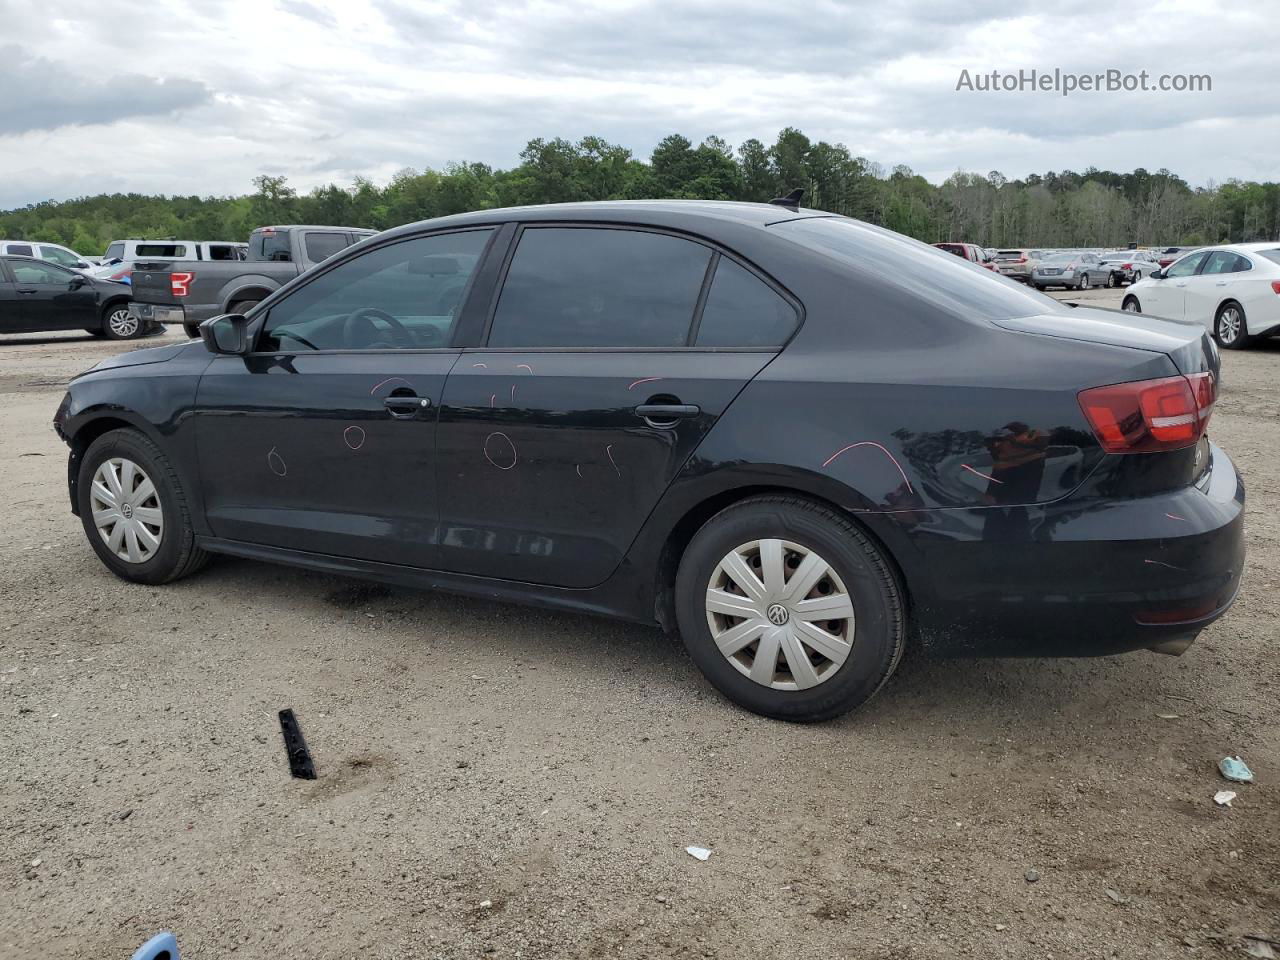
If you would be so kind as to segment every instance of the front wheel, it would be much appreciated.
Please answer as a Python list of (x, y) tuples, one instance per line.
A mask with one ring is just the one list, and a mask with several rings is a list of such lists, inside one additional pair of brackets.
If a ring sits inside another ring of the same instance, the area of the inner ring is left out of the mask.
[(110, 305), (104, 310), (102, 331), (106, 337), (116, 340), (129, 340), (139, 338), (144, 332), (142, 324), (139, 319), (131, 314), (126, 303)]
[(1215, 317), (1214, 334), (1220, 346), (1227, 349), (1242, 349), (1249, 346), (1253, 338), (1247, 333), (1247, 323), (1243, 309), (1238, 303), (1232, 301), (1224, 304), (1220, 307)]
[(201, 335), (199, 329), (199, 324), (188, 322), (183, 322), (182, 326), (185, 334), (191, 339), (199, 339)]
[(1125, 298), (1122, 304), (1122, 309), (1124, 312), (1141, 313), (1141, 308), (1139, 300), (1135, 296), (1130, 296)]
[(844, 514), (796, 497), (770, 496), (747, 499), (727, 508), (708, 521), (694, 537), (681, 559), (676, 582), (677, 620), (681, 637), (695, 663), (718, 690), (745, 709), (778, 719), (808, 723), (833, 718), (865, 703), (895, 671), (904, 649), (905, 621), (901, 591), (888, 560)]
[(203, 565), (207, 555), (197, 547), (185, 493), (170, 462), (153, 442), (136, 430), (120, 429), (107, 432), (90, 444), (81, 462), (77, 484), (77, 504), (85, 533), (98, 556), (111, 571), (124, 580), (150, 584), (162, 584), (187, 575)]
[(1142, 270), (1135, 269), (1133, 277), (1131, 283), (1135, 283), (1139, 282), (1142, 278)]

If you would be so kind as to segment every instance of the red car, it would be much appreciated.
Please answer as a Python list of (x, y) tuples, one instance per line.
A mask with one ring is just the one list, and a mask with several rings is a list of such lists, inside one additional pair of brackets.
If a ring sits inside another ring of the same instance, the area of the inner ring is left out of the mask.
[(933, 243), (933, 246), (962, 258), (978, 264), (995, 272), (997, 269), (990, 254), (983, 248), (975, 244), (952, 242)]

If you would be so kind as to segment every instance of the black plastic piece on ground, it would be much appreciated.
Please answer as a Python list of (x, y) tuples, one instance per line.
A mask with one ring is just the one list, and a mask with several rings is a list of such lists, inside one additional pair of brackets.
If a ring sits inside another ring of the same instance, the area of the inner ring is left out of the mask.
[(279, 711), (279, 719), (285, 746), (289, 761), (291, 774), (295, 778), (311, 780), (317, 779), (312, 758), (293, 710), (290, 708)]

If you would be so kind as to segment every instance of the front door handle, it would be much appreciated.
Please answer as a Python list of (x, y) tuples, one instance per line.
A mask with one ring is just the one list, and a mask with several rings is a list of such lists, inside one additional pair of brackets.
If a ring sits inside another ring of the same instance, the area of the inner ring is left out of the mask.
[(431, 406), (431, 400), (427, 398), (421, 398), (414, 396), (392, 396), (384, 399), (384, 406), (393, 417), (401, 419), (411, 419), (417, 417)]
[(672, 403), (643, 404), (636, 407), (634, 411), (635, 415), (643, 419), (651, 426), (669, 426), (681, 419), (686, 419), (696, 417), (701, 413), (700, 407), (692, 404)]
[(18, 294), (29, 295), (33, 295), (39, 292), (35, 289), (19, 289), (16, 291)]
[(1215, 286), (1225, 286), (1227, 285), (1227, 281), (1223, 280), (1220, 280), (1215, 282)]

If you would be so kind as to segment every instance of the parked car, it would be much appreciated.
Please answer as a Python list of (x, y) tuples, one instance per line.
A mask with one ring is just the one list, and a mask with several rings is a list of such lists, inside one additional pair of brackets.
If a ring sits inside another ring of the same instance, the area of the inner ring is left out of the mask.
[(1224, 348), (1237, 349), (1247, 347), (1258, 338), (1280, 334), (1280, 243), (1274, 241), (1202, 248), (1184, 256), (1170, 266), (1133, 285), (1122, 302), (1122, 310), (1178, 320), (1194, 321), (1212, 332), (1218, 343)]
[(976, 244), (949, 242), (934, 243), (932, 246), (979, 265), (995, 272), (996, 267), (989, 252)]
[(0, 241), (0, 256), (10, 256), (31, 257), (51, 262), (78, 273), (90, 273), (94, 265), (79, 254), (62, 245), (37, 241)]
[(198, 323), (225, 312), (245, 313), (270, 294), (312, 267), (358, 241), (374, 235), (374, 231), (355, 228), (292, 225), (263, 227), (252, 232), (248, 247), (248, 258), (245, 264), (207, 264), (183, 262), (149, 264), (135, 288), (133, 310), (140, 319), (170, 324), (181, 324), (189, 337), (198, 337)]
[(1031, 273), (1040, 260), (1041, 252), (1028, 249), (1006, 249), (995, 251), (993, 261), (997, 272), (1005, 276), (1025, 282), (1029, 281)]
[(1146, 250), (1130, 249), (1102, 254), (1099, 259), (1109, 270), (1106, 286), (1113, 287), (1135, 282), (1159, 269), (1155, 255)]
[(117, 339), (133, 339), (160, 329), (158, 325), (146, 326), (130, 315), (128, 309), (129, 289), (121, 285), (91, 278), (47, 261), (27, 257), (0, 255), (0, 333), (17, 333), (82, 329), (92, 334)]
[(1038, 291), (1053, 286), (1086, 290), (1094, 286), (1106, 286), (1111, 273), (1110, 268), (1102, 263), (1096, 253), (1053, 253), (1040, 261), (1031, 272), (1030, 282)]
[(1179, 653), (1233, 602), (1244, 562), (1243, 487), (1230, 458), (1205, 436), (1220, 362), (1207, 333), (1194, 325), (1060, 304), (893, 232), (813, 210), (699, 201), (559, 204), (469, 213), (400, 227), (338, 253), (247, 312), (202, 322), (201, 340), (116, 356), (73, 381), (53, 420), (70, 449), (70, 499), (101, 562), (125, 580), (158, 585), (194, 572), (212, 552), (667, 625), (677, 630), (708, 680), (737, 703), (770, 717), (818, 721), (862, 704), (890, 678), (909, 635), (937, 653), (1090, 655), (1146, 648)]
[(1200, 248), (1187, 246), (1172, 246), (1164, 249), (1157, 257), (1158, 266), (1162, 269), (1168, 266), (1181, 257)]

